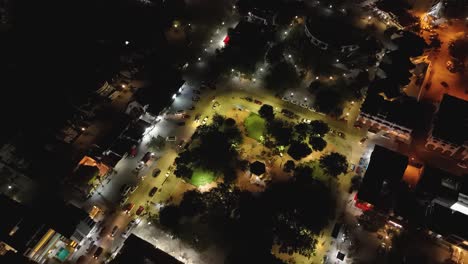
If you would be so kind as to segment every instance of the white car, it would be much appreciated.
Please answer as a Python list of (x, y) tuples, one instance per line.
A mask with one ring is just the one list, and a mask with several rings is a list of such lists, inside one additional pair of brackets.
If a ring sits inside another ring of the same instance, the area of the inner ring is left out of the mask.
[(202, 123), (204, 126), (207, 122), (209, 117), (207, 116), (203, 119)]
[(133, 185), (135, 186), (131, 186), (130, 191), (130, 193), (136, 192), (135, 191), (138, 187), (138, 185)]
[(138, 223), (135, 219), (131, 221), (128, 225), (124, 231), (121, 235), (123, 238), (127, 238), (130, 234), (133, 229), (133, 228), (137, 226), (139, 222)]
[(168, 136), (166, 139), (166, 141), (176, 141), (176, 136)]

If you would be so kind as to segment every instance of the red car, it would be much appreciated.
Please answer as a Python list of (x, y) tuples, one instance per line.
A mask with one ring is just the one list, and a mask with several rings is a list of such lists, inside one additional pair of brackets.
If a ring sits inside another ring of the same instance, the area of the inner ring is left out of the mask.
[(254, 103), (260, 105), (264, 104), (262, 102), (258, 100), (254, 100)]
[(124, 212), (128, 213), (133, 209), (134, 205), (133, 203), (128, 203), (124, 208)]
[(147, 152), (143, 157), (141, 160), (142, 163), (143, 161), (143, 164), (146, 164), (150, 159), (154, 157), (154, 153), (150, 152)]
[(136, 215), (140, 215), (144, 210), (144, 207), (143, 206), (139, 206), (139, 207), (136, 212)]
[(136, 145), (133, 145), (130, 150), (129, 156), (131, 157), (135, 157), (137, 154), (138, 153)]

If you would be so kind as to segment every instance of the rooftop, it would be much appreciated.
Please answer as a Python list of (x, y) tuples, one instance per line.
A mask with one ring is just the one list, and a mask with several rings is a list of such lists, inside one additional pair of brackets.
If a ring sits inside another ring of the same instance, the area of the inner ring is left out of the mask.
[(136, 264), (182, 264), (182, 263), (170, 255), (135, 235), (133, 234), (126, 239), (124, 244), (120, 252), (115, 259), (110, 262), (112, 264), (125, 264), (129, 263)]
[(468, 140), (468, 102), (463, 100), (456, 97), (451, 96), (445, 93), (441, 102), (437, 115), (434, 121), (434, 125), (432, 133), (432, 136), (445, 140), (458, 145), (461, 145)]
[(364, 102), (361, 107), (361, 111), (367, 114), (372, 115), (407, 128), (413, 128), (415, 122), (418, 117), (415, 113), (419, 113), (419, 104), (414, 98), (406, 96), (402, 96), (392, 101), (386, 100), (379, 94), (375, 92), (369, 92)]
[(364, 176), (363, 181), (358, 193), (358, 199), (362, 200), (382, 209), (388, 209), (391, 205), (391, 201), (387, 200), (391, 198), (393, 193), (397, 191), (402, 181), (403, 175), (406, 169), (408, 162), (408, 157), (380, 146), (376, 144), (372, 153), (368, 167)]

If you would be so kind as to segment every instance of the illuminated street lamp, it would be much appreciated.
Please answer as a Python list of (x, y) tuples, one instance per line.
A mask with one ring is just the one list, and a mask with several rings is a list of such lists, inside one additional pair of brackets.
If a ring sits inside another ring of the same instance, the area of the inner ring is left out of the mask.
[(371, 20), (372, 18), (372, 16), (368, 16), (368, 20)]
[(199, 56), (198, 61), (201, 61), (201, 57), (200, 58)]
[(287, 35), (289, 33), (286, 31), (285, 30), (284, 35)]
[(317, 80), (320, 78), (317, 76), (314, 78)]
[(332, 7), (333, 9), (333, 5), (329, 5), (330, 10)]
[(122, 84), (121, 87), (124, 88), (126, 87), (125, 84)]
[(221, 25), (225, 25), (225, 24), (224, 20), (221, 24)]
[(211, 39), (210, 42), (211, 43), (214, 41)]
[(130, 42), (128, 41), (123, 42), (126, 44), (124, 45), (129, 45)]
[(8, 189), (11, 189), (13, 187), (10, 185), (8, 185)]
[(290, 96), (293, 96), (295, 94), (292, 92), (291, 91)]
[(289, 53), (288, 58), (292, 58), (292, 55), (290, 54)]
[(333, 80), (333, 76), (330, 76), (329, 79), (332, 80)]

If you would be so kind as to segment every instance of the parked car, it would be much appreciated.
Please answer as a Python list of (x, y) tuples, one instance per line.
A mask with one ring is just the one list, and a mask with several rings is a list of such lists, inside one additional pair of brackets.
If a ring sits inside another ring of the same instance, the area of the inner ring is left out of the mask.
[(102, 247), (98, 247), (98, 248), (93, 255), (94, 260), (95, 259), (98, 259), (102, 253), (103, 252), (103, 248)]
[(130, 192), (131, 193), (133, 193), (138, 187), (138, 185), (133, 185), (132, 187), (131, 185)]
[(114, 237), (118, 230), (118, 226), (116, 225), (115, 225), (112, 230), (110, 236), (113, 237)]
[(139, 162), (138, 163), (136, 167), (135, 166), (135, 171), (138, 172), (143, 169), (144, 165), (145, 164), (141, 161)]
[(120, 192), (120, 193), (122, 196), (126, 196), (130, 191), (131, 190), (131, 186), (130, 186), (126, 184), (125, 184), (121, 187)]
[(442, 81), (441, 84), (444, 88), (449, 88), (449, 85), (444, 81)]
[(153, 177), (156, 177), (160, 175), (161, 171), (161, 170), (157, 168), (157, 169), (154, 170), (152, 174)]
[(177, 147), (181, 149), (184, 147), (185, 143), (185, 142), (186, 141), (182, 140), (178, 143)]
[(187, 119), (191, 117), (189, 114), (185, 114), (181, 117), (184, 119)]
[(121, 205), (119, 206), (124, 206), (128, 200), (128, 197), (122, 197), (119, 203)]
[(157, 187), (154, 187), (150, 190), (149, 195), (151, 197), (153, 197), (156, 193), (158, 189)]
[(127, 238), (129, 235), (132, 229), (137, 225), (138, 225), (137, 221), (135, 219), (133, 220), (129, 223), (124, 231), (121, 235), (123, 238)]
[(129, 153), (129, 157), (135, 157), (138, 153), (136, 145), (133, 145), (130, 150)]
[(199, 122), (201, 115), (200, 114), (196, 114), (194, 121), (194, 122), (199, 123)]
[(133, 203), (130, 203), (126, 204), (124, 208), (124, 212), (128, 214), (134, 207), (135, 205)]
[(166, 139), (166, 141), (176, 141), (176, 136), (168, 136)]
[(369, 137), (364, 137), (358, 142), (361, 144), (363, 144), (368, 138)]
[(143, 206), (139, 206), (139, 207), (136, 212), (136, 215), (140, 215), (144, 210), (144, 207)]
[(261, 105), (263, 104), (264, 103), (258, 100), (254, 100), (254, 103), (260, 105)]
[(206, 124), (209, 117), (207, 116), (203, 119), (202, 124), (205, 125)]
[(150, 159), (154, 157), (154, 153), (150, 152), (149, 152), (145, 153), (145, 154), (140, 161), (141, 162), (144, 164), (148, 164), (147, 163)]

